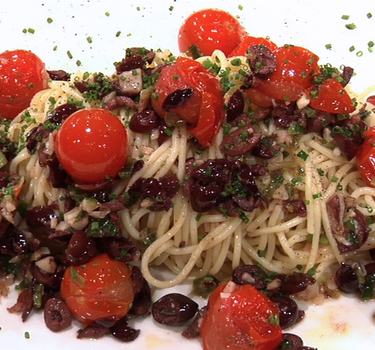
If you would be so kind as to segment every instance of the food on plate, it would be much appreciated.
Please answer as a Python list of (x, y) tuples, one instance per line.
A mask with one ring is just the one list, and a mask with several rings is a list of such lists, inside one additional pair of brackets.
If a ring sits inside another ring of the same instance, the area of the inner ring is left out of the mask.
[[(0, 110), (3, 120), (1, 126), (4, 147), (0, 151), (2, 193), (0, 238), (2, 258), (0, 267), (6, 273), (21, 276), (19, 297), (11, 312), (21, 312), (24, 321), (34, 309), (46, 308), (46, 325), (54, 331), (69, 327), (72, 314), (86, 325), (79, 337), (97, 337), (109, 333), (125, 341), (134, 340), (140, 332), (127, 324), (127, 315), (143, 316), (151, 312), (151, 287), (164, 288), (176, 286), (190, 277), (198, 278), (200, 285), (214, 291), (206, 308), (198, 310), (196, 303), (181, 296), (169, 295), (153, 304), (154, 317), (161, 323), (174, 324), (198, 315), (184, 335), (201, 334), (205, 350), (217, 348), (211, 335), (228, 329), (224, 320), (233, 319), (241, 331), (233, 342), (252, 340), (258, 349), (277, 347), (282, 341), (281, 329), (287, 329), (304, 317), (289, 295), (316, 302), (340, 290), (359, 293), (363, 299), (374, 298), (374, 271), (369, 264), (365, 270), (360, 264), (373, 261), (374, 236), (373, 215), (375, 190), (373, 182), (371, 108), (347, 87), (354, 70), (349, 67), (336, 68), (320, 62), (318, 56), (306, 48), (290, 45), (279, 46), (266, 38), (251, 37), (235, 19), (223, 11), (211, 9), (196, 13), (182, 25), (179, 35), (181, 53), (177, 58), (171, 52), (144, 48), (127, 48), (123, 59), (115, 63), (114, 74), (106, 77), (103, 73), (48, 71), (48, 86), (26, 96), (31, 99), (19, 114), (11, 116)], [(213, 31), (209, 21), (214, 15), (226, 25), (214, 34), (214, 46), (206, 45)], [(245, 319), (254, 317), (247, 306), (255, 301), (265, 315), (250, 325)], [(152, 271), (160, 266), (171, 270), (172, 278), (159, 279)], [(240, 313), (235, 310), (237, 303), (246, 306)], [(197, 17), (200, 22), (201, 34), (196, 28)], [(219, 310), (224, 310), (228, 317), (219, 316)], [(176, 304), (182, 307), (176, 314)]]

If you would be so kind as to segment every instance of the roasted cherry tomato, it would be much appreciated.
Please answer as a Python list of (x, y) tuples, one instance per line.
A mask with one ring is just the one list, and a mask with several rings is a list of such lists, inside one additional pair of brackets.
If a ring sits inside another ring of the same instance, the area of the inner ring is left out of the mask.
[[(222, 88), (220, 82), (213, 74), (209, 72), (198, 62), (189, 58), (178, 57), (175, 64), (172, 64), (163, 68), (155, 85), (155, 91), (157, 98), (152, 99), (152, 104), (155, 111), (168, 122), (172, 122), (176, 118), (187, 122), (190, 126), (190, 131), (193, 136), (197, 138), (199, 142), (202, 146), (207, 147), (211, 145), (222, 123), (224, 115), (223, 110), (223, 105)], [(188, 96), (178, 98), (173, 105), (166, 106), (166, 101), (173, 95), (183, 91), (190, 91)]]
[(257, 80), (255, 88), (261, 93), (276, 100), (289, 101), (297, 101), (304, 91), (311, 86), (314, 76), (320, 71), (318, 64), (319, 57), (310, 51), (301, 47), (288, 45), (286, 46), (280, 47), (273, 52), (275, 54), (277, 61), (276, 71), (265, 80), (259, 79)]
[(374, 95), (372, 96), (367, 97), (366, 102), (371, 103), (373, 105), (375, 105), (375, 96)]
[(55, 140), (55, 152), (60, 163), (67, 173), (75, 180), (82, 183), (97, 183), (116, 176), (126, 164), (128, 152), (128, 141), (126, 129), (119, 119), (107, 110), (98, 108), (80, 110), (72, 114), (65, 120), (57, 134)]
[(228, 56), (228, 57), (241, 56), (246, 56), (247, 51), (251, 45), (263, 45), (268, 48), (272, 51), (274, 51), (277, 49), (277, 45), (268, 39), (267, 38), (259, 37), (245, 36), (239, 44)]
[(32, 52), (24, 50), (15, 50), (13, 51), (6, 51), (0, 54), (0, 117), (10, 119), (12, 119), (29, 106), (32, 99), (35, 94), (43, 89), (47, 88), (48, 78), (44, 63)]
[(106, 320), (115, 321), (120, 319), (127, 314), (134, 299), (133, 285), (131, 277), (131, 271), (127, 264), (123, 262), (109, 258), (107, 254), (102, 254), (97, 256), (84, 265), (68, 267), (65, 271), (61, 285), (61, 294), (65, 301), (69, 309), (76, 318), (81, 321), (89, 324), (99, 320)]
[(375, 127), (373, 127), (368, 130), (364, 132), (365, 140), (358, 150), (356, 157), (358, 168), (364, 181), (370, 186), (375, 187)]
[(330, 79), (321, 85), (317, 88), (313, 87), (309, 89), (310, 99), (310, 106), (318, 110), (330, 113), (341, 114), (345, 114), (353, 112), (355, 109), (353, 102), (349, 95), (339, 81), (335, 79)]
[(202, 322), (200, 330), (204, 350), (224, 350), (228, 349), (235, 350), (269, 350), (274, 349), (278, 346), (282, 339), (282, 331), (278, 321), (279, 317), (279, 312), (277, 306), (268, 298), (262, 293), (250, 285), (237, 285), (231, 282), (218, 287), (211, 296), (208, 303), (208, 311)]
[(272, 107), (273, 105), (272, 98), (254, 88), (250, 88), (245, 90), (246, 95), (252, 103), (259, 107), (264, 108)]
[(244, 27), (239, 22), (239, 21), (230, 14), (222, 10), (214, 9), (205, 9), (196, 12), (189, 16), (184, 22), (179, 30), (178, 43), (180, 52), (189, 52), (194, 58), (196, 55), (196, 51), (203, 55), (211, 55), (214, 50), (221, 50), (227, 55), (234, 50), (246, 34)]

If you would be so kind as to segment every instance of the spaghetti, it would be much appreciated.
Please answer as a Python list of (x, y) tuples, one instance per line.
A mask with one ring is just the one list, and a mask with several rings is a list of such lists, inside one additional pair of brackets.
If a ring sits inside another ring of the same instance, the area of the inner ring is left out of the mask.
[[(317, 277), (322, 276), (329, 266), (349, 259), (356, 259), (375, 246), (375, 224), (370, 224), (371, 233), (361, 249), (341, 254), (327, 210), (329, 200), (337, 194), (355, 199), (355, 206), (365, 217), (370, 218), (375, 207), (375, 189), (366, 186), (357, 169), (355, 159), (348, 161), (335, 144), (329, 131), (292, 135), (276, 126), (273, 119), (263, 119), (252, 125), (254, 133), (269, 137), (277, 136), (276, 142), (282, 149), (279, 155), (270, 159), (259, 159), (251, 154), (235, 157), (250, 165), (261, 164), (267, 167), (268, 173), (255, 179), (260, 191), (267, 199), (252, 211), (245, 213), (245, 217), (231, 217), (216, 210), (200, 213), (194, 211), (189, 198), (181, 188), (173, 199), (173, 205), (169, 210), (156, 212), (142, 204), (122, 210), (119, 214), (123, 227), (123, 234), (138, 243), (143, 250), (141, 265), (144, 276), (152, 285), (161, 288), (171, 287), (181, 283), (190, 276), (229, 274), (236, 267), (242, 264), (259, 263), (268, 270), (280, 273), (289, 273), (301, 269), (306, 272), (315, 269)], [(136, 133), (128, 129), (130, 157), (133, 161), (142, 160), (145, 164), (128, 179), (118, 181), (112, 190), (114, 195), (124, 195), (139, 178), (160, 178), (167, 174), (174, 174), (183, 185), (186, 174), (186, 162), (193, 157), (198, 162), (227, 158), (221, 147), (226, 131), (221, 128), (211, 147), (197, 154), (187, 124), (179, 124), (167, 141), (159, 145), (157, 131), (146, 134)], [(9, 128), (8, 135), (12, 141), (17, 141), (20, 149), (24, 146), (24, 139), (31, 129), (44, 122), (52, 109), (71, 101), (79, 102), (82, 107), (92, 107), (98, 105), (98, 101), (89, 102), (72, 84), (76, 81), (83, 81), (82, 74), (77, 74), (68, 82), (51, 82), (49, 88), (35, 96), (30, 107), (13, 121)], [(38, 152), (32, 154), (24, 147), (10, 163), (10, 171), (25, 177), (25, 185), (20, 198), (34, 206), (47, 205), (57, 201), (63, 209), (66, 190), (52, 187), (48, 180), (48, 167), (42, 167), (38, 161)], [(226, 105), (235, 91), (243, 85), (243, 80), (250, 68), (245, 57), (228, 58), (220, 51), (215, 51), (212, 56), (199, 58), (199, 62), (209, 69), (215, 66), (218, 79), (225, 77), (230, 84), (224, 96)], [(293, 211), (285, 210), (285, 202), (292, 198), (302, 201), (307, 207), (306, 215), (302, 216)], [(165, 280), (155, 277), (153, 267), (163, 266), (174, 272), (172, 278)], [(127, 126), (133, 113), (128, 107), (116, 108), (115, 113)], [(163, 53), (159, 53), (150, 67), (157, 67), (163, 60)], [(46, 148), (53, 153), (53, 132)], [(153, 236), (153, 242), (145, 248), (141, 243)], [(252, 107), (248, 100), (245, 111)]]

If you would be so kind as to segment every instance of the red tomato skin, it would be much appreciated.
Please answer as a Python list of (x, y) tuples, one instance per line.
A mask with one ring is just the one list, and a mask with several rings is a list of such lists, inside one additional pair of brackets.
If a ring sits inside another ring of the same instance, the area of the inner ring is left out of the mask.
[(57, 133), (55, 139), (55, 152), (60, 163), (64, 169), (75, 181), (83, 183), (97, 183), (116, 176), (126, 164), (128, 155), (128, 139), (126, 130), (124, 126), (118, 118), (107, 110), (99, 108), (91, 108), (77, 111), (66, 119)]
[(230, 14), (222, 10), (214, 9), (203, 9), (192, 14), (186, 19), (180, 28), (178, 36), (178, 44), (180, 52), (189, 52), (189, 48), (193, 45), (196, 45), (202, 55), (211, 55), (215, 49), (221, 50), (227, 55), (234, 50), (246, 34), (244, 27), (239, 22), (239, 21)]
[(373, 127), (368, 130), (364, 132), (366, 138), (362, 145), (359, 148), (357, 153), (356, 158), (358, 169), (363, 179), (368, 186), (375, 187), (375, 127)]
[[(175, 64), (166, 67), (162, 70), (159, 78), (155, 85), (155, 92), (159, 98), (151, 100), (153, 107), (157, 114), (165, 119), (178, 117), (190, 124), (190, 131), (193, 136), (197, 138), (200, 144), (205, 147), (212, 145), (213, 140), (222, 124), (224, 118), (222, 88), (218, 79), (213, 74), (209, 72), (198, 62), (189, 58), (178, 57)], [(185, 89), (188, 88), (193, 89), (193, 94), (182, 106), (170, 109), (168, 112), (162, 109), (163, 102), (168, 95), (177, 90)]]
[(366, 102), (370, 103), (375, 106), (375, 96), (369, 96), (368, 98), (367, 96)]
[(6, 51), (0, 54), (0, 117), (8, 119), (13, 119), (20, 113), (29, 106), (31, 101), (35, 94), (42, 90), (47, 88), (48, 80), (48, 75), (45, 69), (45, 66), (41, 59), (32, 52), (25, 50), (14, 50), (12, 51)]
[(277, 49), (277, 45), (268, 39), (261, 37), (259, 37), (245, 36), (242, 40), (237, 46), (228, 56), (229, 57), (242, 56), (246, 56), (247, 51), (251, 45), (263, 45), (268, 48), (272, 51), (274, 51)]
[(221, 294), (226, 286), (225, 283), (216, 289), (210, 297), (208, 304), (208, 311), (202, 322), (200, 330), (204, 350), (225, 350), (229, 349), (234, 350), (273, 350), (279, 345), (282, 339), (282, 331), (279, 325), (274, 326), (269, 323), (269, 318), (273, 315), (280, 315), (277, 307), (263, 294), (250, 285), (236, 285), (235, 290), (224, 299)]
[(260, 92), (276, 100), (295, 101), (299, 99), (304, 90), (311, 86), (315, 74), (316, 74), (320, 71), (318, 63), (319, 57), (310, 51), (304, 48), (296, 46), (285, 46), (277, 48), (273, 53), (276, 55), (277, 65), (276, 71), (265, 80), (258, 79), (255, 88)]
[(122, 318), (128, 313), (130, 306), (134, 299), (134, 295), (130, 269), (125, 263), (115, 260), (109, 258), (107, 254), (101, 254), (94, 258), (84, 265), (68, 267), (65, 271), (61, 285), (61, 294), (65, 301), (69, 309), (76, 318), (82, 322), (89, 324), (99, 320), (106, 320), (116, 321)]
[(199, 118), (199, 111), (202, 100), (201, 94), (197, 91), (194, 91), (192, 95), (185, 103), (182, 107), (173, 108), (168, 112), (162, 109), (162, 105), (168, 95), (177, 90), (192, 88), (193, 87), (184, 80), (180, 70), (177, 65), (173, 64), (162, 69), (161, 74), (155, 86), (155, 92), (158, 97), (152, 100), (152, 105), (157, 114), (162, 118), (166, 118), (168, 114), (172, 113), (179, 116), (182, 119), (189, 123), (196, 124)]
[(318, 110), (330, 113), (343, 114), (351, 113), (355, 111), (355, 108), (352, 100), (349, 95), (341, 84), (335, 79), (329, 79), (328, 81), (321, 85), (319, 87), (317, 96), (312, 96), (311, 92), (315, 88), (309, 88), (310, 102), (310, 106)]
[(245, 90), (246, 95), (252, 103), (259, 107), (264, 108), (272, 107), (273, 105), (272, 98), (262, 93), (258, 90), (254, 88), (250, 88)]

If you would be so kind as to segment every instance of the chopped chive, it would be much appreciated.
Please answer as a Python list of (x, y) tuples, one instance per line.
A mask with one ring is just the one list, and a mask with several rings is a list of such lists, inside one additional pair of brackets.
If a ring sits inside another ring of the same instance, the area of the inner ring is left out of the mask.
[(24, 334), (24, 335), (26, 339), (30, 339), (30, 333), (26, 331)]
[(47, 23), (49, 23), (49, 24), (53, 22), (53, 19), (51, 18), (47, 18)]
[(32, 34), (34, 34), (35, 33), (35, 29), (31, 28), (30, 29), (29, 27), (27, 31)]
[(242, 5), (238, 5), (238, 9), (242, 11), (243, 10), (243, 6)]
[(363, 52), (362, 51), (358, 51), (356, 54), (357, 57), (359, 57), (363, 56)]
[(108, 18), (110, 15), (110, 13), (109, 12), (105, 12), (105, 14)]
[(174, 131), (168, 128), (164, 130), (164, 133), (169, 136), (172, 136), (173, 132)]
[(335, 176), (330, 180), (333, 182), (338, 182), (339, 178)]
[(81, 61), (79, 60), (77, 60), (76, 63), (77, 66), (81, 66)]
[(312, 268), (310, 268), (307, 272), (308, 275), (312, 277), (316, 274), (316, 270), (313, 266)]
[(240, 66), (242, 62), (241, 59), (237, 58), (238, 59), (234, 59), (229, 62), (234, 66)]
[(373, 47), (375, 44), (373, 41), (369, 41), (368, 43), (368, 47)]
[(116, 33), (116, 37), (119, 37), (121, 35), (121, 31), (119, 31)]
[(346, 24), (345, 27), (350, 30), (352, 30), (356, 29), (356, 25), (353, 23), (349, 23), (351, 24)]
[(313, 199), (317, 199), (322, 197), (322, 193), (318, 193), (313, 195)]
[(367, 13), (367, 18), (372, 18), (372, 13)]
[(354, 45), (353, 47), (352, 45), (349, 49), (350, 52), (353, 52), (355, 49)]
[(170, 6), (169, 9), (169, 11), (173, 11), (174, 7), (175, 6)]
[(86, 40), (87, 40), (88, 43), (92, 43), (93, 42), (92, 37), (88, 36)]
[(67, 54), (70, 59), (74, 58), (73, 57), (73, 56), (70, 51), (67, 51)]
[(332, 45), (331, 44), (327, 44), (325, 45), (326, 49), (331, 50), (332, 49)]
[(53, 51), (56, 51), (58, 47), (56, 46), (54, 46)]
[(298, 157), (306, 161), (308, 157), (308, 154), (304, 151), (303, 150), (301, 151), (297, 154)]
[(341, 19), (347, 20), (351, 17), (349, 15), (342, 15)]

